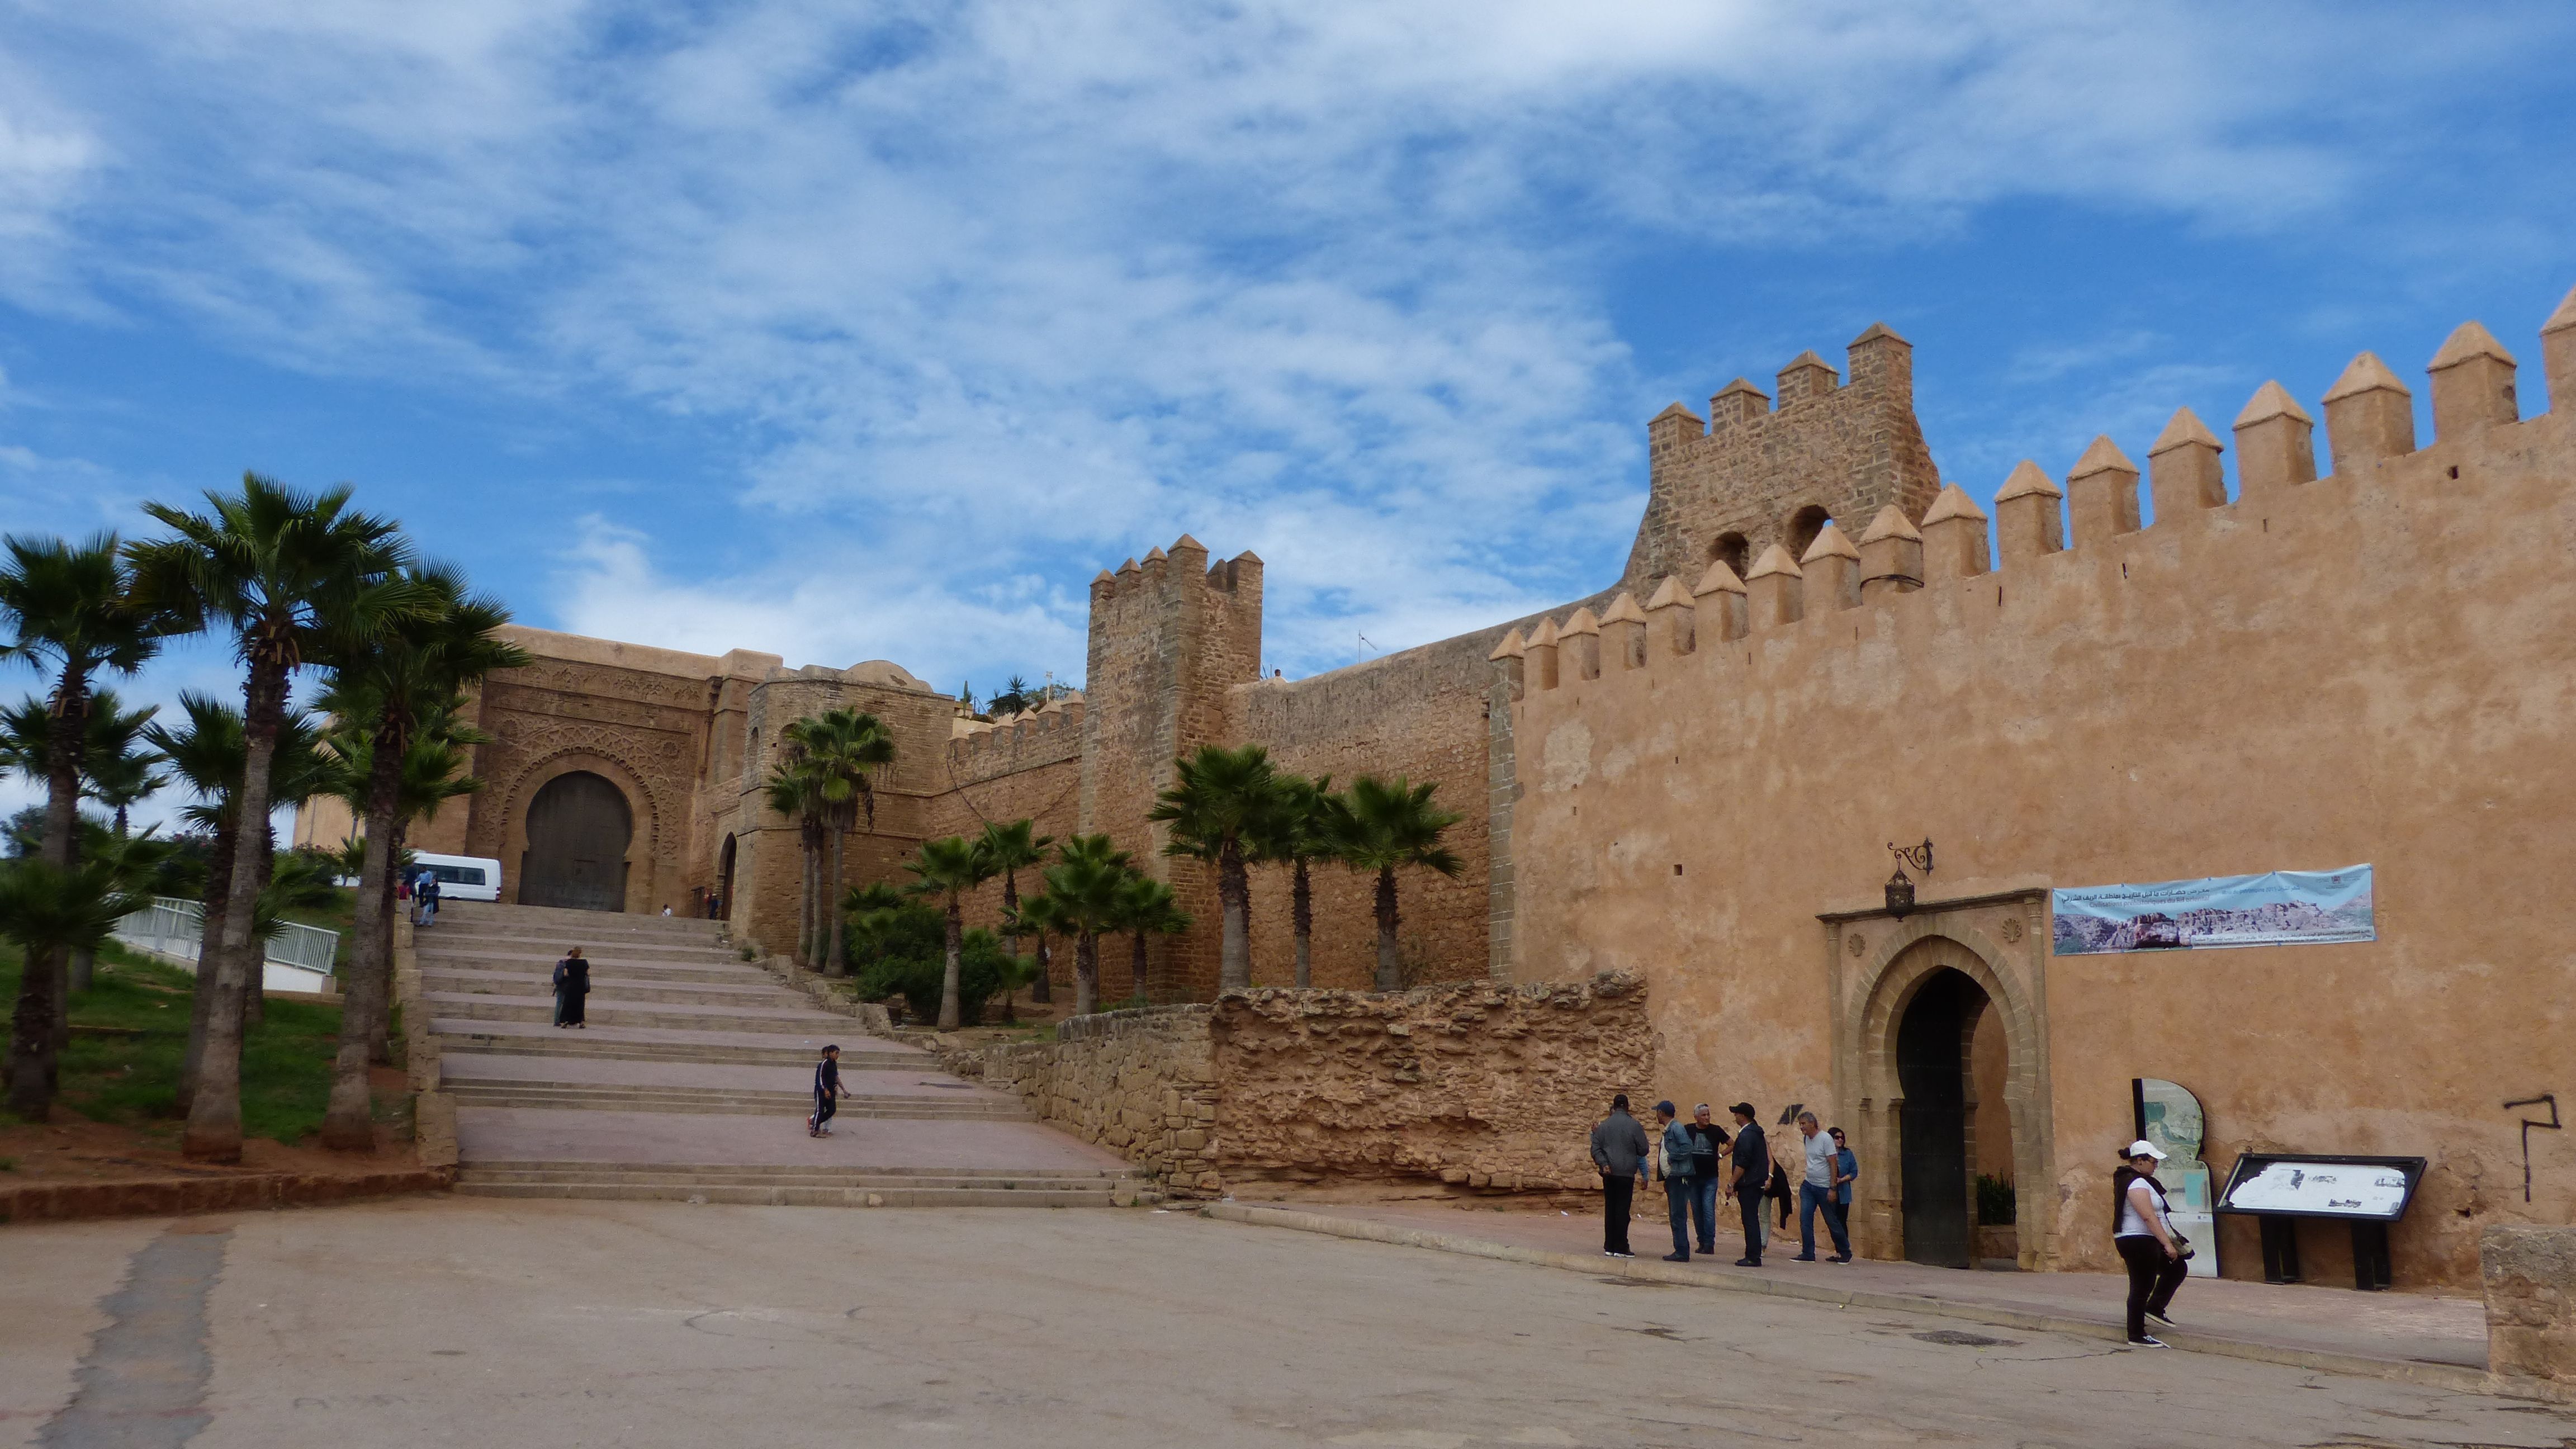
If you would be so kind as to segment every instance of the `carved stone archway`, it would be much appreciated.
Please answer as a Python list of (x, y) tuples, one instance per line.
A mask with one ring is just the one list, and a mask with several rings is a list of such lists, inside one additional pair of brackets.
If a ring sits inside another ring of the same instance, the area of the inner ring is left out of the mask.
[(654, 795), (641, 778), (620, 761), (587, 749), (564, 750), (528, 765), (512, 782), (504, 796), (502, 863), (515, 900), (522, 864), (529, 850), (528, 815), (538, 791), (557, 778), (578, 772), (600, 776), (618, 789), (630, 810), (631, 832), (626, 858), (626, 913), (651, 912), (658, 879), (659, 841), (667, 827)]
[(2004, 1102), (2012, 1134), (2019, 1265), (2029, 1270), (2050, 1267), (2056, 1259), (2049, 1236), (2054, 1204), (2044, 976), (2044, 929), (2029, 925), (2030, 898), (2020, 896), (1930, 907), (1900, 923), (1881, 914), (1827, 919), (1836, 981), (1835, 1092), (1854, 1131), (1863, 1171), (1852, 1209), (1852, 1226), (1860, 1253), (1890, 1260), (1904, 1258), (1900, 1117), (1903, 1093), (1897, 1070), (1896, 1030), (1923, 984), (1945, 969), (1960, 971), (1983, 989), (2004, 1030), (2008, 1058)]

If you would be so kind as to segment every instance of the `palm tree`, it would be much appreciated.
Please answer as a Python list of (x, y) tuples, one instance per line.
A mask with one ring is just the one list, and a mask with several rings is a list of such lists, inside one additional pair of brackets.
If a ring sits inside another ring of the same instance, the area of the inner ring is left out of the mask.
[(240, 819), (218, 959), (213, 963), (218, 999), (181, 1149), (192, 1160), (237, 1162), (241, 1149), (238, 1014), (229, 1010), (260, 971), (259, 948), (252, 919), (269, 856), (268, 831), (250, 827), (266, 821), (273, 803), (273, 771), (292, 675), (317, 650), (382, 631), (425, 610), (428, 600), (397, 572), (411, 560), (394, 521), (349, 510), (350, 489), (343, 485), (316, 495), (293, 490), (255, 474), (246, 474), (239, 494), (207, 493), (210, 511), (201, 515), (156, 502), (145, 509), (175, 536), (127, 545), (141, 598), (200, 623), (219, 623), (231, 632), (247, 669), (244, 690), (245, 759), (236, 805)]
[(1073, 935), (1076, 942), (1075, 979), (1075, 1015), (1088, 1015), (1096, 1010), (1099, 983), (1098, 938), (1103, 931), (1114, 929), (1120, 887), (1132, 874), (1128, 853), (1116, 850), (1107, 834), (1070, 836), (1058, 849), (1058, 863), (1044, 871), (1045, 893), (1057, 903), (1059, 930)]
[[(0, 865), (0, 934), (20, 944), (24, 978), (52, 977), (45, 963), (80, 950), (94, 950), (121, 918), (149, 906), (151, 897), (128, 889), (119, 878), (122, 862), (113, 856), (89, 859), (67, 867), (37, 856)], [(49, 1022), (39, 1022), (31, 1034), (25, 1019), (27, 995), (22, 986), (10, 1108), (33, 1122), (48, 1120), (54, 1086), (55, 1051)], [(39, 996), (40, 1003), (51, 996), (50, 988)]]
[(1331, 776), (1312, 779), (1294, 774), (1276, 777), (1277, 808), (1257, 846), (1256, 859), (1291, 865), (1294, 984), (1301, 989), (1312, 986), (1311, 949), (1313, 914), (1310, 864), (1338, 860), (1339, 846), (1332, 833)]
[[(115, 839), (127, 837), (129, 807), (169, 782), (155, 771), (162, 758), (141, 739), (158, 706), (127, 710), (111, 689), (95, 688), (90, 695), (76, 780), (80, 797), (107, 806), (113, 813)], [(54, 716), (44, 700), (31, 696), (12, 708), (0, 709), (0, 768), (42, 781), (50, 780)], [(70, 997), (89, 990), (95, 951), (84, 946), (52, 961), (54, 1015), (52, 1031), (57, 1051), (68, 1044)], [(90, 833), (86, 820), (74, 837), (73, 859), (82, 855), (82, 840)]]
[[(1026, 818), (1012, 822), (987, 822), (978, 843), (1003, 880), (1002, 909), (1005, 935), (1011, 942), (1011, 951), (1016, 956), (1023, 933), (1013, 923), (1018, 919), (1020, 900), (1016, 883), (1016, 870), (1040, 864), (1054, 838), (1036, 835), (1033, 821)], [(1033, 980), (1032, 1000), (1042, 1004), (1051, 1002), (1044, 940), (1041, 936), (1039, 970)]]
[[(873, 832), (875, 774), (893, 762), (896, 747), (892, 733), (874, 714), (848, 709), (837, 709), (803, 722), (799, 735), (807, 751), (824, 807), (824, 822), (830, 834), (831, 882), (823, 901), (840, 901), (845, 894), (845, 851), (847, 834), (864, 820), (867, 829)], [(844, 975), (844, 912), (831, 911), (823, 969), (826, 976)]]
[[(58, 902), (67, 902), (77, 845), (78, 800), (94, 680), (101, 672), (131, 675), (158, 652), (162, 637), (171, 631), (171, 617), (137, 598), (133, 571), (124, 560), (114, 534), (99, 534), (75, 546), (58, 539), (6, 538), (0, 573), (0, 620), (10, 631), (0, 643), (0, 659), (21, 660), (50, 675), (45, 824), (36, 856), (58, 872), (48, 880)], [(63, 1010), (59, 977), (70, 947), (60, 943), (29, 951), (12, 1023), (8, 1097), (12, 1109), (33, 1120), (44, 1120), (50, 1110), (56, 1018)]]
[(1464, 817), (1434, 806), (1435, 781), (1413, 786), (1402, 775), (1389, 782), (1363, 774), (1344, 792), (1331, 798), (1329, 832), (1338, 845), (1338, 858), (1353, 870), (1377, 872), (1375, 912), (1378, 930), (1376, 990), (1393, 991), (1403, 987), (1397, 944), (1399, 922), (1396, 872), (1399, 867), (1422, 867), (1453, 878), (1463, 869), (1459, 857), (1440, 843), (1445, 831)]
[(794, 955), (799, 964), (812, 967), (820, 933), (819, 852), (824, 842), (825, 830), (820, 781), (795, 738), (797, 726), (791, 725), (781, 732), (781, 755), (764, 787), (764, 799), (770, 809), (796, 822), (800, 849), (800, 890), (798, 932)]
[(905, 868), (919, 878), (907, 889), (914, 894), (942, 897), (946, 917), (944, 970), (938, 1030), (955, 1031), (962, 1021), (961, 998), (963, 918), (962, 903), (964, 894), (994, 877), (996, 870), (976, 842), (958, 836), (923, 841)]
[[(1051, 994), (1043, 990), (1052, 968), (1050, 937), (1072, 933), (1062, 902), (1048, 892), (1042, 890), (1034, 895), (1013, 900), (1006, 908), (1003, 923), (1005, 934), (1014, 942), (1014, 952), (1019, 939), (1034, 936), (1037, 942), (1036, 971), (1033, 980), (1033, 1002), (1051, 1002)], [(1005, 874), (1007, 892), (1010, 878)]]
[(1276, 779), (1265, 750), (1257, 744), (1230, 748), (1208, 745), (1176, 762), (1178, 785), (1161, 793), (1148, 819), (1172, 827), (1165, 854), (1215, 863), (1222, 924), (1220, 989), (1241, 989), (1249, 986), (1247, 853), (1255, 842), (1271, 832), (1279, 801)]
[(368, 1079), (370, 1046), (389, 1010), (393, 927), (392, 872), (404, 774), (422, 715), (445, 706), (466, 686), (499, 669), (523, 667), (532, 661), (526, 651), (495, 636), (510, 614), (496, 599), (470, 593), (462, 574), (441, 565), (407, 570), (406, 580), (424, 596), (421, 610), (390, 625), (329, 639), (331, 678), (321, 703), (339, 722), (342, 745), (363, 744), (368, 754), (364, 774), (353, 779), (353, 808), (365, 840), (332, 1094), (322, 1130), (324, 1146), (337, 1150), (374, 1150)]
[(1132, 950), (1133, 999), (1142, 1004), (1147, 1000), (1148, 936), (1154, 934), (1174, 934), (1186, 929), (1192, 918), (1178, 908), (1177, 899), (1169, 885), (1132, 871), (1119, 885), (1115, 899), (1115, 927), (1131, 934)]

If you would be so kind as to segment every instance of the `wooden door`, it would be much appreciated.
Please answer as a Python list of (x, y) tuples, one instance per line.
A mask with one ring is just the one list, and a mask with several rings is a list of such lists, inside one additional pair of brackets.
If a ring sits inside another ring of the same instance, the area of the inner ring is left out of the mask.
[(626, 856), (632, 837), (632, 816), (622, 792), (605, 778), (586, 772), (570, 772), (546, 783), (530, 804), (527, 826), (528, 849), (521, 863), (519, 901), (523, 904), (605, 911), (624, 911), (626, 902)]

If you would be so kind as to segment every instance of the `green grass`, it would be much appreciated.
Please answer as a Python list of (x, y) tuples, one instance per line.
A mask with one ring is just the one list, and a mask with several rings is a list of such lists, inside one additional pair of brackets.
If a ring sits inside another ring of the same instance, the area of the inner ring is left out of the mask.
[(337, 932), (339, 936), (334, 968), (344, 972), (348, 966), (355, 919), (355, 890), (348, 888), (336, 888), (334, 902), (326, 907), (290, 907), (282, 913), (286, 920)]
[[(60, 1062), (57, 1108), (94, 1120), (176, 1132), (175, 1090), (189, 1026), (193, 976), (111, 944), (101, 948), (91, 989), (74, 997), (71, 1019), (76, 1031)], [(245, 1135), (291, 1144), (319, 1129), (326, 1109), (341, 1014), (337, 1007), (272, 999), (244, 1047), (242, 1105)], [(21, 955), (14, 945), (0, 946), (0, 1001), (15, 1002), (21, 976)]]

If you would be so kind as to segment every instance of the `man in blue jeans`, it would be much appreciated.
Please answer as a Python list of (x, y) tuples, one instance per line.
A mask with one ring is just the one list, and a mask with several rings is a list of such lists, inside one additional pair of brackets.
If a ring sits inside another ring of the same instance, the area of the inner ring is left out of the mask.
[(1839, 1162), (1837, 1144), (1821, 1132), (1819, 1118), (1812, 1112), (1801, 1112), (1796, 1121), (1803, 1139), (1804, 1173), (1799, 1187), (1801, 1252), (1794, 1261), (1816, 1262), (1814, 1222), (1818, 1210), (1822, 1208), (1836, 1251), (1833, 1262), (1849, 1263), (1852, 1257), (1847, 1231), (1834, 1201)]
[(1687, 1128), (1692, 1140), (1691, 1216), (1699, 1253), (1707, 1255), (1715, 1252), (1716, 1209), (1721, 1185), (1722, 1157), (1730, 1141), (1728, 1134), (1712, 1122), (1710, 1105), (1703, 1103), (1695, 1106), (1693, 1122)]
[(1670, 1100), (1658, 1102), (1655, 1110), (1661, 1129), (1660, 1154), (1668, 1203), (1668, 1213), (1674, 1250), (1663, 1259), (1669, 1262), (1689, 1261), (1689, 1207), (1693, 1197), (1694, 1143), (1686, 1128), (1677, 1120), (1677, 1110)]

